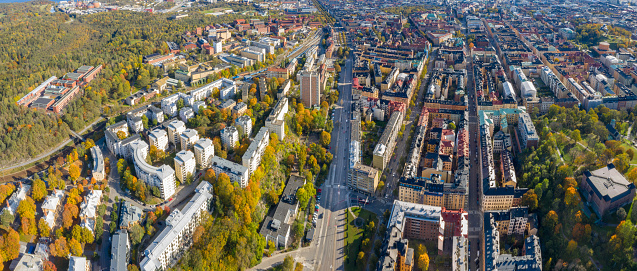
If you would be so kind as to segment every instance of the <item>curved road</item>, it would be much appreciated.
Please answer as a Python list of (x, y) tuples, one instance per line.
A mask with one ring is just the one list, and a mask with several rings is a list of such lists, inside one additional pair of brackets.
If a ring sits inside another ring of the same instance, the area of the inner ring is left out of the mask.
[[(47, 157), (55, 153), (64, 147), (72, 141), (70, 138), (61, 143), (55, 148), (50, 150), (50, 151), (43, 153), (33, 158), (18, 164), (15, 164), (11, 166), (3, 168), (0, 168), (0, 171), (4, 171), (13, 169), (28, 165), (35, 162), (39, 160)], [(91, 123), (78, 133), (73, 132), (75, 131), (70, 130), (70, 136), (74, 138), (74, 134), (81, 134), (83, 133), (90, 128), (91, 128), (96, 124), (104, 118), (100, 117), (97, 117), (99, 118), (92, 123)]]

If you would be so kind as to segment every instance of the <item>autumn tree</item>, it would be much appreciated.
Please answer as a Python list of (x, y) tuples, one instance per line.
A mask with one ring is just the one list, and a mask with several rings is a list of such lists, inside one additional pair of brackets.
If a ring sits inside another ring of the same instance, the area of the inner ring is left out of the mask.
[(78, 179), (80, 175), (80, 171), (79, 167), (75, 164), (71, 164), (69, 167), (69, 178), (74, 182), (76, 182)]
[(564, 200), (565, 204), (569, 207), (577, 207), (581, 200), (579, 195), (577, 191), (574, 187), (568, 187), (566, 191), (565, 190)]
[(39, 201), (43, 199), (47, 194), (46, 185), (43, 180), (37, 179), (35, 181), (34, 179), (31, 189), (31, 196), (35, 201)]
[(204, 233), (204, 227), (202, 226), (198, 226), (195, 230), (193, 234), (193, 242), (196, 244), (200, 241), (202, 236)]
[(428, 270), (429, 268), (429, 264), (430, 260), (428, 254), (426, 253), (422, 253), (418, 258), (418, 265), (421, 269), (422, 270)]
[(43, 271), (57, 271), (57, 267), (50, 261), (45, 261), (43, 267)]
[(83, 250), (82, 246), (80, 242), (73, 238), (72, 237), (68, 243), (68, 244), (70, 252), (73, 256), (82, 256), (83, 252)]
[(558, 222), (558, 216), (556, 212), (552, 210), (551, 209), (545, 216), (542, 222), (542, 224), (546, 227), (550, 229), (554, 229)]
[(321, 144), (326, 147), (330, 144), (331, 140), (331, 136), (328, 132), (324, 131), (322, 131), (320, 137)]
[(306, 208), (309, 201), (311, 197), (309, 193), (302, 187), (296, 190), (296, 198), (298, 199), (300, 207), (304, 210)]
[(41, 237), (49, 237), (51, 229), (48, 224), (44, 219), (45, 218), (40, 218), (39, 222), (38, 223), (38, 227), (39, 233)]
[(49, 245), (50, 252), (52, 256), (59, 257), (66, 257), (68, 258), (69, 253), (70, 253), (66, 238), (65, 237), (61, 237), (55, 240), (56, 241)]

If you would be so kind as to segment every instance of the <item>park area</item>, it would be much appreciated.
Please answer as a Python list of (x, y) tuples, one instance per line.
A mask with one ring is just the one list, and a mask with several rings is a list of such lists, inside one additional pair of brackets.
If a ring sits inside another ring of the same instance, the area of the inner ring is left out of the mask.
[[(372, 251), (372, 245), (375, 238), (379, 241), (376, 243), (381, 243), (382, 236), (375, 236), (376, 226), (379, 222), (377, 216), (372, 212), (356, 207), (352, 207), (347, 211), (346, 238), (346, 251), (345, 270), (359, 270), (368, 263)], [(374, 266), (378, 263), (378, 258), (374, 255), (374, 259), (370, 261), (371, 265)]]

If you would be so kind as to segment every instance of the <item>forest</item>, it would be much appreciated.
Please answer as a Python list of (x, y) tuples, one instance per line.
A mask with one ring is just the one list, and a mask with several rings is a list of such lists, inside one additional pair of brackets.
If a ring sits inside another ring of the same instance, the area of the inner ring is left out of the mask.
[[(0, 86), (4, 90), (0, 94), (0, 166), (28, 159), (56, 145), (68, 137), (70, 129), (78, 131), (101, 114), (108, 114), (109, 109), (121, 106), (118, 100), (145, 86), (161, 75), (158, 69), (142, 64), (142, 57), (147, 54), (168, 52), (165, 41), (179, 41), (179, 33), (212, 24), (230, 22), (238, 18), (255, 18), (245, 15), (235, 14), (219, 17), (207, 16), (202, 13), (192, 13), (189, 17), (178, 20), (168, 20), (169, 15), (118, 11), (79, 16), (72, 18), (66, 14), (48, 12), (53, 2), (44, 1), (0, 5), (0, 33), (4, 38), (0, 40)], [(65, 110), (64, 114), (60, 116), (17, 106), (14, 102), (52, 75), (60, 77), (82, 65), (105, 66), (99, 78), (86, 88), (81, 98), (76, 98)], [(225, 3), (209, 5), (208, 8), (229, 5)]]

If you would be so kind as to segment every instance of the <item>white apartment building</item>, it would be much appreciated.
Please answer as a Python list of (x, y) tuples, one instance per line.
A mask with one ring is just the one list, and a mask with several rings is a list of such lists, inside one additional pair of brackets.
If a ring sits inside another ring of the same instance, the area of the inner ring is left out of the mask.
[(103, 155), (101, 149), (97, 146), (92, 146), (94, 147), (90, 148), (91, 156), (93, 160), (92, 171), (91, 169), (92, 176), (95, 180), (99, 181), (103, 180), (106, 176), (105, 172), (104, 161)]
[(194, 117), (195, 116), (193, 111), (191, 107), (183, 107), (179, 112), (179, 116), (182, 121), (186, 123), (187, 123), (189, 119)]
[(248, 172), (248, 168), (241, 165), (222, 158), (217, 156), (212, 156), (210, 160), (210, 168), (214, 170), (217, 177), (222, 173), (225, 173), (230, 179), (232, 181), (237, 183), (243, 188), (247, 187), (249, 177)]
[(169, 141), (167, 132), (165, 130), (161, 130), (157, 129), (159, 130), (153, 130), (149, 135), (149, 139), (150, 145), (154, 146), (159, 150), (165, 151), (167, 150)]
[(269, 136), (270, 134), (268, 128), (262, 127), (257, 134), (242, 157), (243, 166), (248, 168), (248, 174), (249, 176), (257, 169), (261, 162), (262, 157), (265, 150), (269, 143)]
[(221, 53), (222, 51), (222, 42), (213, 42), (213, 46), (215, 54)]
[(81, 221), (80, 226), (88, 229), (93, 232), (95, 224), (95, 220), (97, 212), (97, 206), (100, 205), (102, 196), (102, 190), (91, 190), (80, 205), (80, 211), (79, 216)]
[(204, 217), (204, 212), (210, 212), (212, 196), (212, 185), (207, 182), (201, 182), (195, 190), (195, 194), (188, 203), (182, 210), (174, 210), (166, 220), (166, 226), (146, 249), (143, 253), (144, 257), (140, 263), (140, 270), (145, 271), (165, 270), (175, 264), (181, 257), (186, 250), (190, 247), (192, 235), (197, 226), (201, 224)]
[(161, 104), (161, 108), (164, 113), (169, 116), (175, 116), (177, 113), (177, 101), (181, 98), (179, 93), (177, 93), (162, 99)]
[(174, 160), (174, 164), (176, 176), (183, 184), (186, 180), (189, 173), (192, 176), (194, 176), (196, 166), (195, 155), (190, 151), (182, 150), (176, 154)]
[(149, 148), (148, 144), (142, 141), (139, 141), (132, 144), (131, 147), (133, 151), (133, 159), (138, 179), (143, 181), (148, 185), (158, 187), (161, 193), (162, 199), (167, 200), (175, 193), (175, 172), (169, 165), (163, 165), (160, 167), (155, 167), (146, 163), (146, 158)]
[(180, 140), (181, 150), (190, 150), (197, 140), (199, 140), (199, 136), (197, 131), (193, 129), (187, 129), (182, 132), (180, 136)]
[(192, 108), (193, 112), (195, 115), (199, 114), (200, 107), (201, 108), (207, 108), (206, 103), (203, 101), (197, 101), (193, 103)]
[(197, 165), (201, 168), (208, 168), (209, 166), (210, 159), (214, 154), (214, 147), (211, 139), (206, 138), (202, 138), (197, 141), (193, 147), (196, 161)]
[(285, 136), (285, 126), (284, 122), (285, 116), (288, 111), (288, 101), (287, 97), (282, 97), (277, 103), (270, 113), (265, 122), (265, 126), (269, 129), (270, 133), (273, 133), (278, 135), (279, 140), (283, 140)]
[(250, 137), (252, 130), (252, 118), (246, 115), (243, 115), (235, 119), (235, 125), (238, 129), (241, 137), (242, 136), (246, 135), (244, 136)]
[(237, 128), (233, 126), (228, 126), (221, 131), (221, 140), (223, 145), (227, 150), (234, 149), (239, 140), (239, 136)]
[(8, 211), (11, 215), (15, 216), (18, 207), (20, 202), (24, 200), (29, 193), (31, 189), (31, 185), (22, 184), (22, 182), (19, 182), (19, 186), (16, 190), (10, 197), (7, 201), (6, 204), (7, 205), (0, 214), (4, 212), (4, 211)]
[(177, 147), (180, 142), (180, 137), (181, 133), (185, 131), (186, 128), (184, 122), (178, 120), (174, 120), (169, 123), (167, 127), (167, 131), (169, 142), (173, 144), (175, 146), (175, 150)]
[(190, 91), (188, 95), (192, 97), (192, 101), (187, 104), (192, 105), (195, 101), (199, 101), (211, 96), (212, 93), (215, 88), (219, 90), (220, 94), (220, 99), (225, 100), (233, 98), (236, 90), (236, 85), (234, 81), (226, 78), (222, 78), (211, 83), (197, 89)]

